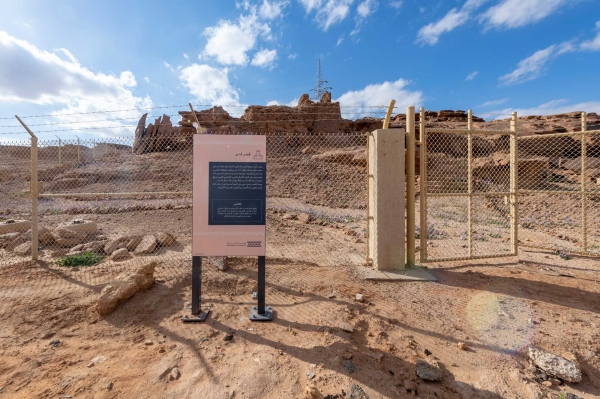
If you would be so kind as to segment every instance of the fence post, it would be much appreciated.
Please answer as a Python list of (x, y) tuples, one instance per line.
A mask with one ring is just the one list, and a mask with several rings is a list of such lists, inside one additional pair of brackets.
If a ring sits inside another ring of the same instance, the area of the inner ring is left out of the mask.
[(31, 136), (31, 172), (30, 191), (32, 203), (31, 221), (32, 225), (32, 234), (31, 257), (35, 262), (38, 258), (38, 249), (39, 245), (38, 234), (38, 184), (39, 186), (38, 177), (38, 154), (37, 150), (38, 140), (34, 133), (27, 127), (19, 117), (15, 115), (16, 118)]
[(407, 268), (415, 267), (415, 106), (407, 107), (406, 128), (407, 139), (406, 146), (407, 167), (406, 174), (406, 219), (407, 223), (406, 230), (406, 236), (407, 254), (406, 258)]
[(472, 123), (472, 111), (470, 108), (468, 111), (468, 152), (467, 156), (468, 160), (468, 256), (471, 257), (473, 256), (473, 238), (472, 234), (473, 228), (473, 183), (472, 179), (473, 169), (472, 157), (473, 153), (473, 146)]
[(78, 141), (77, 144), (78, 142), (77, 146), (77, 150), (78, 164), (81, 164), (80, 147), (80, 138), (77, 136), (76, 136)]
[(93, 161), (95, 161), (96, 157), (96, 141), (94, 138), (93, 143), (93, 150), (92, 148), (93, 156)]
[(583, 252), (587, 252), (587, 197), (586, 192), (587, 156), (587, 122), (586, 113), (582, 111), (581, 118), (581, 132), (582, 130), (581, 139), (581, 190), (582, 212), (582, 248)]
[(61, 148), (61, 139), (57, 136), (56, 136), (58, 139), (58, 161), (60, 167), (62, 165)]
[(422, 263), (427, 262), (427, 137), (425, 123), (425, 110), (423, 106), (420, 109), (420, 184), (420, 262)]
[(510, 141), (510, 168), (511, 172), (510, 177), (510, 205), (511, 227), (511, 243), (512, 255), (517, 256), (518, 254), (518, 193), (519, 189), (518, 182), (518, 150), (517, 127), (517, 112), (513, 112), (512, 115), (510, 125), (511, 136)]

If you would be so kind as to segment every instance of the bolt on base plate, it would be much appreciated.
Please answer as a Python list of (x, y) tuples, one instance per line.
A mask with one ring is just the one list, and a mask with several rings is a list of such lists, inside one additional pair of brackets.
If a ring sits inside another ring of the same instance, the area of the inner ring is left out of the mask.
[(255, 306), (251, 308), (250, 313), (249, 320), (252, 321), (272, 321), (273, 319), (273, 310), (271, 306), (266, 306), (265, 309), (265, 314), (262, 315), (258, 313), (258, 308), (259, 307)]
[(202, 322), (206, 320), (210, 312), (210, 307), (205, 307), (206, 311), (201, 313), (197, 315), (189, 314), (191, 315), (185, 315), (180, 319), (184, 322)]

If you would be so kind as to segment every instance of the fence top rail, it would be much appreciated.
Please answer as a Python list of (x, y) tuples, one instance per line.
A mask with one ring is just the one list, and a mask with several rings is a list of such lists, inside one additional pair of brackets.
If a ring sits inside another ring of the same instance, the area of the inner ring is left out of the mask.
[(492, 135), (503, 134), (503, 135), (514, 134), (514, 132), (507, 130), (480, 130), (458, 129), (448, 129), (434, 128), (426, 127), (425, 130), (429, 133), (439, 133), (462, 134), (488, 134)]
[(585, 134), (589, 134), (591, 132), (587, 131), (579, 131), (577, 132), (556, 133), (552, 134), (535, 134), (524, 136), (520, 136), (519, 135), (518, 140), (527, 140), (538, 139), (553, 138), (568, 137), (575, 136), (579, 136), (585, 133)]

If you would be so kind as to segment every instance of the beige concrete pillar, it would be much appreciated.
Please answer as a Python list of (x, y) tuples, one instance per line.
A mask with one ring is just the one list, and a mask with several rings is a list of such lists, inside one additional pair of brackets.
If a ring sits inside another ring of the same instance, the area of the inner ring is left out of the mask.
[(405, 236), (405, 132), (400, 129), (380, 129), (368, 135), (369, 163), (368, 173), (369, 183), (368, 213), (369, 229), (369, 256), (375, 269), (388, 271), (405, 270), (405, 248), (404, 244)]

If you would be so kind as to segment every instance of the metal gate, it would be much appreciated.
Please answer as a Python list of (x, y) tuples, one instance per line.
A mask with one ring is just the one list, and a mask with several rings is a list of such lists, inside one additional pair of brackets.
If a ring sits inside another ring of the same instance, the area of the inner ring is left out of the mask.
[(518, 182), (515, 154), (517, 149), (516, 134), (516, 114), (512, 114), (511, 131), (472, 130), (472, 114), (469, 110), (468, 128), (464, 130), (427, 128), (423, 109), (421, 110), (420, 125), (421, 138), (420, 179), (420, 222), (417, 232), (420, 242), (421, 262), (488, 258), (516, 255), (518, 238), (517, 222), (518, 206), (516, 189)]

